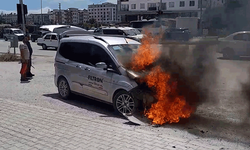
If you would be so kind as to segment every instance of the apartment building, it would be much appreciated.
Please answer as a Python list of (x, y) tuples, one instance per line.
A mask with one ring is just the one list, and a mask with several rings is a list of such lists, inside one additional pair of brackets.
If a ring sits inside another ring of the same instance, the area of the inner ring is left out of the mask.
[(89, 19), (94, 19), (99, 23), (103, 23), (107, 24), (112, 23), (119, 22), (117, 15), (117, 5), (112, 3), (106, 2), (107, 3), (97, 4), (88, 5)]
[(68, 8), (68, 9), (64, 11), (66, 15), (66, 24), (71, 24), (75, 25), (79, 24), (79, 10), (76, 8)]
[(50, 16), (49, 17), (52, 25), (53, 24), (66, 24), (67, 20), (66, 22), (66, 15), (67, 15), (65, 10), (53, 9), (50, 13), (49, 11)]
[[(117, 1), (118, 5), (118, 15), (121, 15), (121, 20), (123, 21), (127, 21), (138, 20), (144, 18), (153, 18), (157, 16), (157, 11), (159, 10), (163, 11), (163, 13), (166, 17), (173, 18), (180, 16), (186, 17), (190, 16), (191, 17), (198, 17), (200, 16), (200, 12), (201, 2), (200, 0), (119, 0)], [(202, 8), (206, 9), (205, 8), (208, 2), (212, 1), (214, 0), (203, 0), (202, 3)], [(215, 0), (217, 1), (221, 1), (221, 4), (223, 0)]]
[(79, 24), (82, 24), (88, 22), (89, 18), (89, 14), (88, 10), (84, 9), (83, 10), (79, 10)]

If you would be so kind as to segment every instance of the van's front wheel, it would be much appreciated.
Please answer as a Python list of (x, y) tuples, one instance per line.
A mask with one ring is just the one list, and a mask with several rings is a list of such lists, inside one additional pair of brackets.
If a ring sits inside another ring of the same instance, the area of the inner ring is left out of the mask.
[(132, 115), (136, 110), (138, 106), (138, 104), (137, 100), (132, 97), (127, 91), (122, 90), (122, 91), (117, 92), (114, 97), (113, 102), (113, 104), (115, 111), (119, 113), (119, 114)]
[(71, 92), (70, 87), (67, 81), (64, 77), (60, 77), (62, 78), (59, 78), (58, 83), (58, 92), (60, 96), (64, 99), (68, 99), (71, 95)]

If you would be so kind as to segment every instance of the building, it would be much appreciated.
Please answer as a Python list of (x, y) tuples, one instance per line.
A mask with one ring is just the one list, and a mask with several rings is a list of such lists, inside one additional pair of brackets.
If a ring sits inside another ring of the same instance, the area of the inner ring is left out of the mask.
[(88, 22), (89, 18), (89, 14), (88, 10), (84, 9), (83, 10), (79, 10), (79, 24), (82, 24)]
[(51, 24), (50, 18), (50, 14), (48, 13), (44, 14), (40, 15), (42, 14), (29, 14), (26, 18), (26, 20), (27, 24), (31, 24), (33, 23), (35, 25), (39, 25), (43, 24), (41, 25)]
[(79, 24), (79, 10), (76, 8), (68, 8), (68, 9), (64, 11), (66, 16), (66, 24), (71, 24), (75, 25)]
[(17, 14), (15, 13), (11, 13), (9, 14), (3, 14), (2, 17), (5, 22), (5, 23), (15, 25), (17, 24)]
[(95, 22), (107, 24), (111, 23), (115, 23), (119, 21), (117, 15), (117, 5), (112, 3), (106, 2), (107, 3), (97, 4), (88, 5), (89, 19), (94, 19), (97, 21)]
[(226, 0), (208, 0), (207, 3), (210, 8), (221, 7), (225, 4)]
[(51, 24), (66, 24), (67, 20), (66, 18), (67, 12), (66, 10), (53, 9), (53, 11), (50, 11), (49, 14), (50, 14), (49, 16)]
[[(118, 13), (121, 17), (121, 21), (124, 22), (132, 21), (133, 20), (148, 19), (157, 17), (157, 14), (160, 9), (162, 11), (164, 16), (168, 18), (174, 18), (179, 16), (186, 17), (199, 17), (200, 15), (201, 9), (201, 1), (199, 0), (119, 0), (117, 1), (118, 9)], [(203, 0), (203, 1), (202, 5), (203, 11), (207, 5), (207, 2), (213, 0)], [(218, 1), (223, 1), (221, 0), (215, 0)]]

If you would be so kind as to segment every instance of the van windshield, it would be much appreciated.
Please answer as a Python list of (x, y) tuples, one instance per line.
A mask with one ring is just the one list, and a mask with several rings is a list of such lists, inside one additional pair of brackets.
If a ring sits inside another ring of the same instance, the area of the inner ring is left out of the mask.
[(132, 56), (137, 50), (139, 48), (140, 44), (121, 44), (119, 45), (110, 45), (109, 47), (110, 51), (114, 54), (117, 59), (122, 66), (126, 66), (131, 60)]
[(20, 34), (24, 33), (20, 30), (14, 30), (14, 32), (13, 30), (14, 34)]

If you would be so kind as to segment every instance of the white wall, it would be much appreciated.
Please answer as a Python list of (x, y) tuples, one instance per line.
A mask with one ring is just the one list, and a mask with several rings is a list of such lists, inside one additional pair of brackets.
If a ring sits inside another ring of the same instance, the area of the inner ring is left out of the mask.
[[(166, 7), (167, 9), (165, 10), (198, 10), (198, 1), (200, 0), (162, 0), (162, 3), (166, 3)], [(160, 2), (160, 0), (129, 0), (129, 2), (123, 2), (120, 4), (129, 4), (129, 11), (147, 11), (148, 9), (148, 3), (156, 3), (156, 7), (158, 7)], [(145, 9), (140, 9), (140, 3), (145, 3)], [(180, 1), (185, 1), (185, 5), (184, 7), (180, 7)], [(175, 6), (173, 7), (169, 7), (169, 2), (174, 2), (175, 4)], [(190, 2), (190, 1), (194, 1), (195, 2), (195, 6), (189, 6)], [(136, 4), (136, 9), (131, 9), (131, 4)]]

